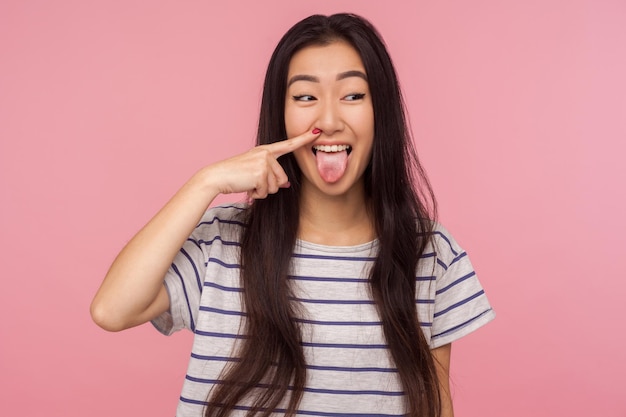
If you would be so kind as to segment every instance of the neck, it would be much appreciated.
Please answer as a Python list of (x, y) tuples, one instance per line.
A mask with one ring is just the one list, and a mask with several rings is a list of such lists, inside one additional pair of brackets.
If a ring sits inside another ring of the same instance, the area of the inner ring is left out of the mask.
[(313, 243), (334, 246), (352, 246), (373, 241), (376, 237), (373, 219), (365, 199), (362, 187), (358, 187), (350, 192), (337, 196), (325, 194), (311, 190), (304, 186), (300, 198), (300, 213), (298, 237), (303, 240)]

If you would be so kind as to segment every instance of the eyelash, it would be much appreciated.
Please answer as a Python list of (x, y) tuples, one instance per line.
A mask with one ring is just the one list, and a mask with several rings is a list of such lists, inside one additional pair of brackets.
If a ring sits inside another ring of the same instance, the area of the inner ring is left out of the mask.
[(364, 93), (353, 93), (355, 94), (350, 94), (345, 97), (355, 97), (351, 100), (347, 100), (350, 101), (354, 101), (362, 99), (366, 96), (365, 95)]
[[(292, 97), (294, 101), (300, 101), (309, 102), (317, 100), (316, 98), (310, 95), (297, 95)], [(348, 98), (349, 97), (354, 97), (351, 99), (346, 101), (354, 101), (362, 99), (366, 96), (365, 95), (364, 93), (352, 93), (354, 94), (349, 94), (344, 97), (344, 99)]]
[(292, 97), (294, 101), (303, 101), (307, 102), (316, 100), (316, 98), (310, 95), (297, 95)]

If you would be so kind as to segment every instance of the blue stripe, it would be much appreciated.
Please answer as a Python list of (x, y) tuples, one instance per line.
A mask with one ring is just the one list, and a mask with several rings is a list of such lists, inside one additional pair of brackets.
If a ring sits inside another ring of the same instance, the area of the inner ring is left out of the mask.
[[(323, 325), (367, 325), (382, 325), (382, 322), (342, 322), (322, 321), (318, 321), (306, 319), (297, 318), (293, 321), (304, 323), (306, 324)], [(245, 312), (219, 309), (211, 307), (205, 306), (200, 306), (199, 310), (224, 315), (239, 316), (244, 317), (248, 315)], [(424, 327), (428, 327), (432, 326), (432, 323), (428, 322), (419, 322), (420, 326)]]
[(437, 262), (442, 268), (443, 266), (443, 269), (447, 271), (448, 267), (444, 262), (437, 258)]
[[(377, 414), (353, 413), (339, 413), (333, 412), (331, 413), (327, 412), (305, 411), (301, 410), (296, 412), (296, 414), (321, 417), (404, 417), (404, 415), (386, 414), (377, 413)], [(285, 413), (285, 410), (281, 411)]]
[(205, 331), (197, 330), (196, 329), (195, 334), (203, 336), (213, 337), (218, 338), (239, 339), (247, 339), (247, 335), (231, 334), (227, 333), (209, 332)]
[(193, 269), (196, 279), (196, 281), (198, 285), (198, 289), (201, 293), (202, 286), (202, 282), (200, 276), (200, 275), (192, 257), (186, 252), (184, 248), (181, 248), (180, 251), (187, 259), (191, 265)]
[[(367, 372), (390, 373), (396, 373), (398, 372), (396, 368), (368, 367), (347, 367), (331, 366), (309, 365), (305, 365), (306, 369), (321, 371), (344, 372), (354, 373)], [(219, 356), (212, 356), (196, 354), (192, 352), (191, 357), (198, 360), (221, 362), (240, 362), (240, 358), (235, 358)]]
[(304, 388), (304, 392), (308, 392), (325, 394), (338, 395), (366, 395), (389, 396), (403, 396), (405, 392), (391, 391), (367, 390), (334, 390), (330, 389), (308, 388)]
[(489, 309), (470, 319), (458, 325), (444, 331), (440, 333), (433, 335), (432, 338), (440, 337), (444, 335), (455, 331), (465, 326), (478, 319), (485, 314), (492, 310), (490, 307)]
[(470, 278), (475, 275), (475, 271), (473, 271), (454, 281), (450, 284), (436, 291), (436, 295), (439, 295), (456, 285)]
[(372, 305), (376, 303), (371, 300), (328, 300), (308, 299), (304, 299), (293, 297), (289, 297), (290, 300), (296, 301), (304, 303), (321, 304), (346, 305)]
[(368, 372), (391, 373), (396, 373), (398, 372), (396, 368), (391, 368), (369, 367), (359, 367), (353, 368), (349, 367), (327, 366), (311, 365), (307, 365), (306, 368), (308, 369), (322, 371), (343, 372), (347, 372), (351, 373), (355, 372)]
[(179, 278), (181, 282), (181, 287), (182, 287), (186, 302), (189, 316), (190, 320), (190, 327), (193, 332), (195, 329), (195, 325), (189, 300), (184, 280), (176, 265), (172, 264), (171, 266), (173, 270)]
[(234, 241), (230, 241), (224, 240), (218, 235), (212, 239), (207, 241), (208, 240), (203, 240), (201, 239), (197, 241), (198, 244), (202, 244), (208, 246), (212, 245), (215, 241), (220, 241), (223, 245), (228, 246), (241, 246), (240, 242)]
[[(369, 390), (339, 390), (316, 388), (306, 387), (302, 390), (305, 392), (317, 393), (335, 395), (367, 395), (390, 396), (403, 396), (405, 392), (399, 391), (391, 391)], [(215, 385), (224, 383), (223, 380), (208, 379), (195, 377), (188, 375), (186, 375), (185, 379), (194, 382), (205, 384), (211, 384)], [(268, 388), (269, 384), (257, 384), (257, 387), (262, 388)], [(293, 390), (292, 385), (287, 389)]]
[(445, 309), (435, 313), (434, 318), (438, 317), (458, 307), (463, 305), (476, 298), (484, 294), (484, 290), (480, 290), (480, 291), (467, 298), (456, 303), (450, 306)]
[(381, 326), (382, 322), (378, 321), (372, 322), (345, 321), (324, 321), (304, 319), (294, 319), (295, 322), (301, 323), (317, 325), (340, 326)]
[(291, 275), (287, 278), (294, 280), (308, 281), (331, 282), (338, 282), (355, 283), (368, 282), (369, 280), (365, 278), (342, 278), (324, 277), (298, 276)]
[(223, 219), (221, 219), (216, 216), (211, 220), (201, 222), (195, 227), (198, 228), (203, 225), (211, 225), (216, 221), (220, 223), (227, 224), (231, 224), (238, 225), (243, 227), (247, 226), (243, 223), (235, 220)]
[[(366, 283), (370, 282), (368, 278), (346, 278), (324, 277), (302, 276), (290, 275), (289, 274), (288, 279), (299, 281), (303, 281), (326, 282), (330, 282), (353, 283)], [(416, 280), (421, 282), (426, 281), (435, 281), (437, 277), (435, 276), (416, 276)]]
[[(341, 413), (331, 412), (333, 413), (302, 410), (298, 410), (295, 414), (302, 415), (324, 417), (403, 417), (403, 414), (398, 415), (394, 414), (382, 414), (378, 413), (376, 414), (354, 413)], [(205, 401), (190, 399), (181, 396), (179, 401), (187, 403), (206, 406), (208, 403)], [(253, 408), (246, 406), (235, 406), (233, 410), (244, 411), (249, 411)], [(287, 409), (277, 409), (271, 410), (276, 413), (285, 413)], [(263, 409), (258, 411), (264, 411)]]
[(363, 261), (368, 262), (372, 261), (372, 262), (376, 260), (376, 257), (348, 257), (332, 256), (320, 255), (300, 254), (294, 253), (292, 256), (296, 258), (309, 259), (324, 260), (347, 261)]
[(241, 268), (239, 264), (228, 264), (224, 262), (219, 259), (211, 257), (211, 258), (208, 259), (208, 263), (215, 263), (220, 265), (226, 268), (233, 269)]
[(429, 253), (423, 253), (420, 257), (420, 259), (424, 259), (434, 257), (436, 256), (436, 254), (435, 252), (431, 252)]
[[(404, 417), (404, 415), (386, 414), (376, 413), (378, 414), (353, 413), (338, 413), (334, 412), (330, 413), (329, 412), (307, 411), (301, 410), (296, 412), (296, 414), (312, 416), (323, 417)], [(287, 410), (282, 410), (283, 413)]]
[(435, 276), (418, 276), (417, 278), (416, 276), (416, 281), (424, 282), (425, 281), (435, 281), (437, 277)]
[[(329, 282), (357, 283), (366, 283), (370, 282), (368, 278), (345, 278), (323, 277), (301, 276), (290, 275), (288, 278), (294, 280), (308, 281)], [(432, 281), (436, 280), (436, 276), (416, 276), (416, 281)]]
[[(358, 322), (350, 321), (346, 322), (342, 321), (321, 321), (305, 319), (297, 319), (299, 318), (293, 320), (300, 323), (325, 326), (323, 325), (336, 326), (382, 326), (382, 322)], [(420, 322), (419, 325), (423, 327), (431, 327), (433, 323), (427, 322)]]
[(246, 316), (247, 314), (243, 312), (239, 311), (225, 310), (215, 308), (206, 306), (200, 306), (199, 310), (203, 311), (215, 313), (224, 315), (239, 316)]
[(191, 357), (195, 359), (207, 361), (229, 362), (239, 362), (240, 360), (239, 358), (235, 358), (219, 356), (212, 356), (202, 355), (196, 354), (192, 352)]
[(450, 241), (446, 235), (439, 231), (434, 231), (433, 233), (434, 235), (438, 235), (445, 240), (448, 244), (451, 251), (455, 256), (458, 254), (454, 249)]
[(209, 287), (218, 289), (223, 291), (232, 292), (244, 292), (243, 288), (237, 287), (229, 287), (220, 285), (216, 283), (205, 281), (204, 284), (205, 287)]
[(216, 206), (216, 209), (229, 209), (231, 208), (236, 209), (242, 211), (246, 211), (248, 208), (248, 206), (242, 206), (234, 204), (223, 204), (225, 205), (220, 205)]
[(190, 238), (187, 239), (188, 242), (192, 242), (197, 248), (201, 250), (202, 249), (199, 243), (199, 242), (194, 239), (190, 237)]
[(180, 396), (179, 399), (181, 402), (190, 403), (188, 404), (202, 405), (206, 406), (208, 404), (206, 401), (202, 401), (193, 399), (190, 399)]
[(300, 344), (305, 347), (331, 348), (350, 349), (387, 349), (389, 345), (383, 344), (374, 344), (370, 345), (366, 344), (345, 344), (323, 343), (301, 342)]
[(449, 266), (452, 266), (454, 263), (467, 256), (467, 253), (465, 252), (463, 252), (456, 257), (450, 262)]

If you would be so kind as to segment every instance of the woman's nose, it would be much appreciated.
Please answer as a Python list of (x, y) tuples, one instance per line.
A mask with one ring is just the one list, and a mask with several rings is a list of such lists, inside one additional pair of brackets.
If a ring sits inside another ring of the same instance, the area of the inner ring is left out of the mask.
[(343, 121), (337, 104), (331, 101), (326, 101), (319, 106), (319, 110), (318, 119), (315, 126), (322, 130), (327, 135), (331, 135), (334, 133), (343, 129)]

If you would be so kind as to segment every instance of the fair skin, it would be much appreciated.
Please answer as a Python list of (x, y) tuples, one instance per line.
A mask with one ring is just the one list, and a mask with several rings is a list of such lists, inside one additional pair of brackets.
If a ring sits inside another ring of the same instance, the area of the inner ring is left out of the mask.
[[(197, 172), (148, 223), (136, 234), (115, 259), (91, 305), (91, 314), (97, 324), (110, 331), (118, 331), (146, 323), (169, 309), (169, 299), (163, 284), (164, 277), (174, 258), (217, 195), (246, 192), (252, 199), (262, 199), (289, 186), (289, 180), (277, 161), (278, 157), (293, 152), (302, 171), (301, 210), (298, 238), (315, 243), (342, 246), (369, 242), (376, 238), (373, 223), (365, 203), (363, 173), (371, 157), (374, 126), (373, 110), (365, 70), (357, 52), (345, 42), (334, 42), (329, 45), (307, 47), (295, 54), (290, 63), (285, 111), (285, 126), (289, 139), (271, 144), (256, 147), (243, 154), (210, 165)], [(348, 145), (350, 150), (345, 169), (339, 179), (325, 180), (318, 170), (313, 147), (318, 145)], [(450, 344), (432, 350), (441, 384), (443, 407), (442, 417), (453, 417), (449, 386)]]
[(303, 147), (295, 151), (294, 155), (303, 173), (301, 200), (302, 209), (299, 234), (302, 239), (316, 243), (343, 246), (369, 242), (375, 238), (372, 222), (366, 208), (362, 175), (371, 158), (374, 126), (373, 109), (364, 67), (358, 54), (352, 47), (342, 42), (336, 42), (329, 45), (308, 47), (295, 54), (291, 61), (288, 74), (288, 85), (285, 109), (285, 124), (288, 136), (315, 127), (323, 131), (313, 145), (340, 145), (349, 146), (351, 150), (347, 162), (345, 173), (336, 181), (328, 182), (319, 173), (316, 164), (316, 156), (311, 147)]
[(431, 350), (437, 369), (437, 373), (440, 385), (441, 401), (442, 410), (441, 417), (452, 417), (454, 416), (451, 390), (449, 381), (450, 379), (449, 375), (451, 351), (451, 344), (447, 344)]

